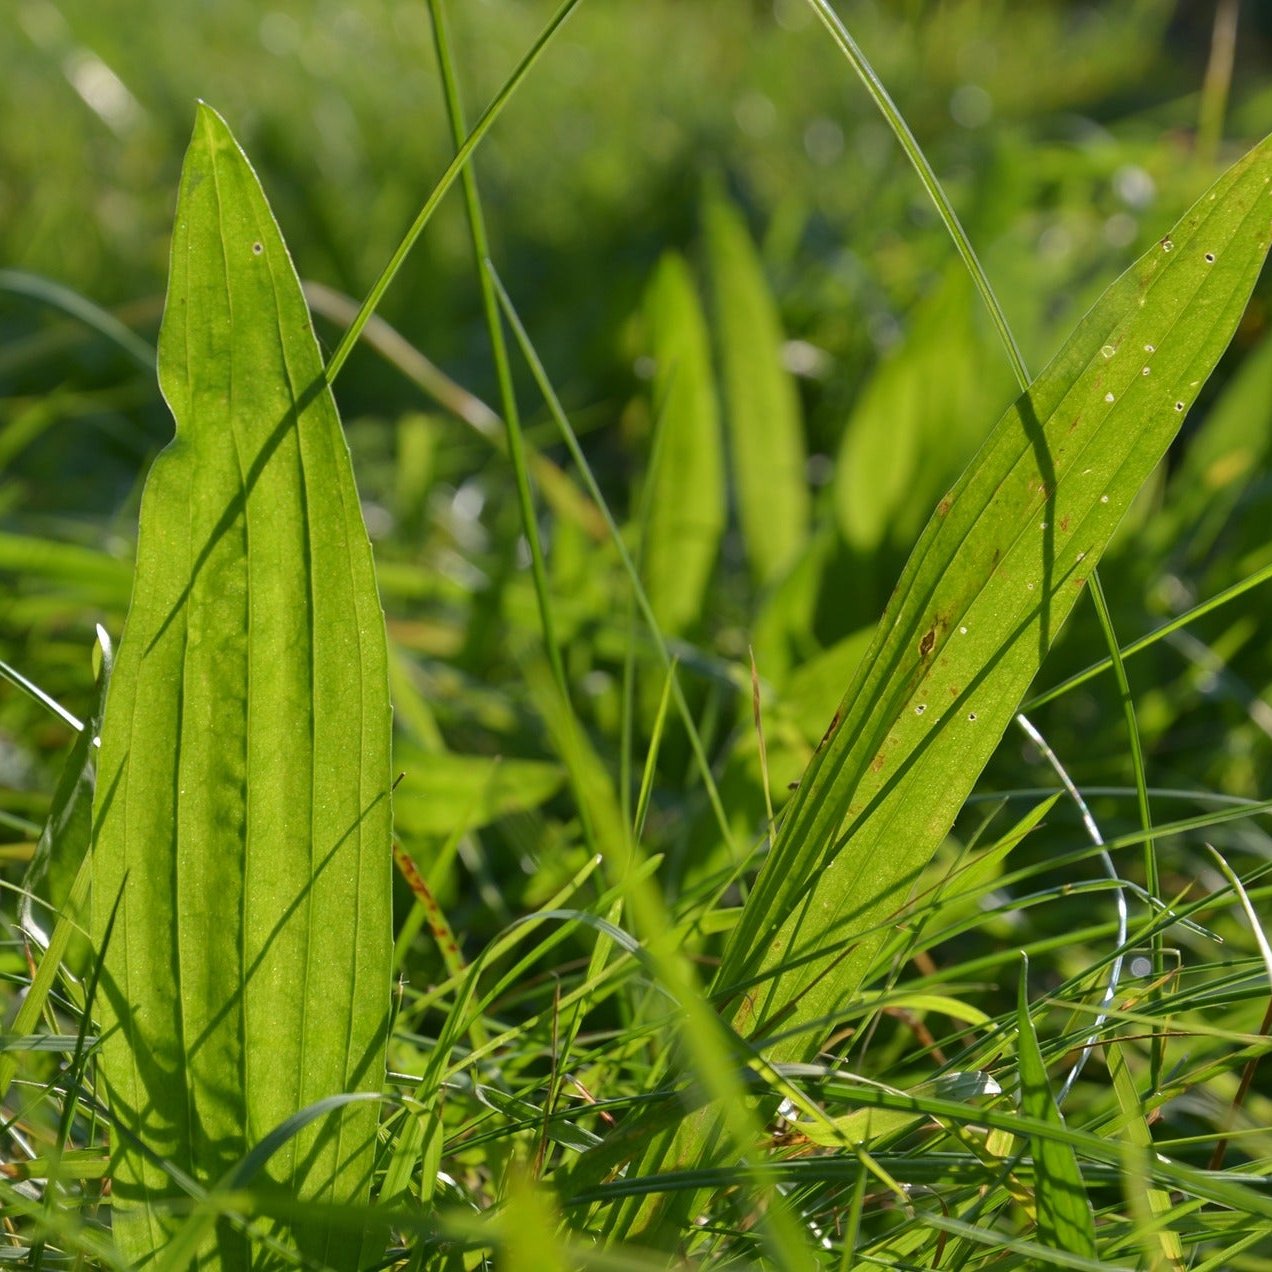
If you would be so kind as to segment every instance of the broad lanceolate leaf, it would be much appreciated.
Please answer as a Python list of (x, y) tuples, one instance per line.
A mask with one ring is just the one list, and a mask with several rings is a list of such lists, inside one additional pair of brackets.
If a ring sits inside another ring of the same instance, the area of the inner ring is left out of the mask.
[[(209, 1187), (289, 1115), (337, 1092), (378, 1090), (383, 1080), (390, 958), (390, 727), (384, 625), (347, 450), (292, 263), (251, 168), (221, 118), (201, 105), (182, 175), (159, 357), (160, 385), (176, 421), (176, 439), (155, 463), (145, 488), (133, 599), (106, 708), (94, 818), (92, 922), (98, 942), (117, 897), (121, 900), (101, 983), (102, 1067), (113, 1117), (113, 1223), (120, 1250), (140, 1264), (162, 1250), (173, 1229), (165, 1204), (184, 1195), (173, 1171)], [(363, 1102), (319, 1120), (284, 1145), (267, 1164), (268, 1189), (329, 1203), (367, 1199), (376, 1121), (374, 1105)], [(317, 1217), (295, 1235), (304, 1252), (326, 1266), (356, 1267), (360, 1241)], [(203, 1251), (199, 1267), (248, 1267), (248, 1238), (226, 1223)]]
[[(1034, 1200), (1039, 1242), (1048, 1248), (1093, 1259), (1097, 1257), (1094, 1216), (1072, 1145), (1034, 1134), (1030, 1139), (1034, 1168)], [(1051, 1092), (1043, 1060), (1030, 1015), (1027, 990), (1027, 964), (1022, 964), (1019, 981), (1017, 1050), (1021, 1086), (1020, 1099), (1022, 1112), (1040, 1121), (1062, 1126), (1063, 1120)]]
[(1008, 411), (924, 529), (868, 650), (801, 785), (725, 952), (714, 989), (733, 998), (736, 1028), (755, 1039), (780, 1030), (772, 1058), (794, 1061), (814, 1056), (839, 1007), (855, 994), (885, 928), (956, 816), (1130, 501), (1163, 454), (1235, 329), (1266, 253), (1272, 210), (1272, 138), (1233, 166), (1173, 229), (1104, 294), (1047, 369)]
[(725, 416), (738, 512), (752, 575), (760, 583), (770, 582), (795, 560), (807, 540), (810, 502), (805, 471), (806, 452), (797, 392), (792, 378), (782, 365), (782, 335), (775, 305), (743, 216), (718, 190), (709, 196), (705, 208), (705, 235), (713, 289), (726, 408)]
[(661, 627), (669, 634), (682, 634), (700, 619), (705, 592), (715, 564), (725, 519), (723, 463), (718, 414), (705, 322), (691, 274), (682, 257), (669, 253), (660, 262), (646, 298), (645, 315), (656, 365), (654, 385), (656, 431), (647, 489), (643, 501), (648, 511), (643, 543), (643, 567), (649, 599)]

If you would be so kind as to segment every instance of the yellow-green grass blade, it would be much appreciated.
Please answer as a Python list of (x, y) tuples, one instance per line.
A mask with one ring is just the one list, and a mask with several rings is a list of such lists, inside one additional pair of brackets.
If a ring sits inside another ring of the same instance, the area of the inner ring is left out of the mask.
[[(115, 1124), (112, 1192), (116, 1242), (139, 1264), (162, 1251), (176, 1226), (165, 1205), (181, 1195), (169, 1168), (207, 1189), (285, 1120), (328, 1096), (379, 1090), (383, 1080), (390, 958), (390, 725), (384, 623), (347, 450), (294, 268), (251, 166), (219, 116), (201, 104), (182, 174), (159, 359), (160, 386), (176, 421), (176, 439), (155, 462), (143, 496), (135, 589), (106, 707), (94, 817), (92, 916), (98, 942), (117, 896), (121, 901), (98, 996), (103, 1020), (102, 1072)], [(318, 1202), (316, 1221), (296, 1227), (295, 1240), (310, 1258), (332, 1266), (356, 1266), (360, 1238), (321, 1221), (321, 1207), (363, 1203), (369, 1194), (377, 1110), (360, 1101), (308, 1126), (270, 1159), (258, 1187)], [(196, 1266), (248, 1267), (252, 1258), (247, 1237), (223, 1224), (201, 1247)]]
[(760, 584), (770, 583), (795, 561), (807, 541), (810, 503), (805, 471), (806, 455), (799, 401), (793, 379), (782, 365), (782, 334), (776, 306), (766, 281), (763, 266), (740, 212), (719, 189), (709, 192), (704, 209), (705, 238), (713, 292), (726, 425), (737, 509), (752, 577)]
[[(1097, 1255), (1093, 1213), (1074, 1149), (1068, 1143), (1033, 1135), (1030, 1140), (1034, 1171), (1034, 1202), (1039, 1242), (1050, 1249), (1095, 1259)], [(1017, 1014), (1018, 1026), (1017, 1055), (1021, 1087), (1020, 1106), (1025, 1113), (1043, 1123), (1064, 1124), (1052, 1094), (1029, 1009), (1027, 986), (1027, 963), (1023, 963), (1020, 971)]]
[(705, 321), (691, 274), (682, 257), (669, 252), (660, 262), (649, 289), (644, 311), (655, 361), (654, 398), (657, 424), (645, 502), (648, 510), (643, 547), (644, 572), (650, 604), (664, 634), (683, 634), (701, 618), (705, 593), (715, 566), (725, 518), (724, 478), (718, 410)]
[(1124, 1173), (1124, 1186), (1129, 1208), (1136, 1221), (1138, 1241), (1150, 1266), (1154, 1268), (1183, 1269), (1186, 1265), (1183, 1243), (1170, 1225), (1171, 1197), (1169, 1191), (1151, 1184), (1143, 1167), (1144, 1159), (1154, 1151), (1153, 1139), (1138, 1090), (1127, 1059), (1127, 1043), (1111, 1039), (1104, 1052), (1120, 1113), (1111, 1129), (1126, 1147), (1127, 1168)]
[(833, 1016), (855, 993), (882, 935), (861, 936), (899, 910), (988, 759), (1123, 513), (1164, 452), (1232, 334), (1263, 263), (1271, 214), (1272, 141), (1265, 141), (1229, 170), (1175, 228), (1105, 293), (1046, 370), (1006, 413), (960, 480), (940, 503), (909, 560), (877, 632), (794, 799), (725, 954), (714, 989), (734, 998), (734, 1026), (755, 1039), (780, 1027), (784, 1035), (772, 1058), (796, 1061), (814, 1056)]

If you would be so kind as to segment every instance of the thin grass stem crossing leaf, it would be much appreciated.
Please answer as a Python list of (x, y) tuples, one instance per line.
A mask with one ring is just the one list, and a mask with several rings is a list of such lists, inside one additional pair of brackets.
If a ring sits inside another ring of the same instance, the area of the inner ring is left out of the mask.
[[(176, 438), (153, 465), (143, 497), (135, 588), (105, 713), (94, 819), (92, 915), (98, 942), (117, 898), (120, 905), (101, 980), (102, 1067), (113, 1118), (113, 1212), (118, 1247), (140, 1265), (162, 1252), (178, 1223), (166, 1210), (185, 1195), (175, 1178), (208, 1190), (285, 1120), (328, 1096), (378, 1091), (383, 1083), (391, 949), (390, 717), (384, 623), (347, 449), (292, 262), (251, 167), (220, 116), (201, 104), (182, 173), (159, 358), (160, 385), (176, 422)], [(374, 1104), (363, 1100), (317, 1120), (274, 1153), (255, 1187), (336, 1206), (367, 1202), (377, 1117)], [(356, 1267), (361, 1243), (355, 1230), (329, 1226), (321, 1205), (294, 1238), (307, 1256), (325, 1266)], [(254, 1258), (247, 1235), (224, 1222), (201, 1249), (197, 1267), (246, 1268)]]

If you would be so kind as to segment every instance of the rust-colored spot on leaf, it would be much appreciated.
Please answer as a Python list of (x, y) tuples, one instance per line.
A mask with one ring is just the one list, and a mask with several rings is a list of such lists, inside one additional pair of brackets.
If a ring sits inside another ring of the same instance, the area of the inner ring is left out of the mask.
[(877, 773), (883, 769), (885, 761), (882, 753), (878, 753), (873, 759), (870, 766), (871, 770)]
[(926, 632), (921, 639), (918, 648), (920, 657), (927, 657), (934, 647), (936, 638), (936, 631), (934, 627)]
[(948, 513), (951, 506), (951, 502), (949, 498), (942, 498), (938, 504), (937, 509), (938, 516), (945, 517)]
[(1061, 517), (1059, 524), (1060, 533), (1068, 533), (1070, 524), (1070, 517), (1067, 515)]
[(818, 744), (817, 750), (820, 751), (826, 744), (840, 723), (841, 717), (841, 709), (837, 708), (833, 716), (831, 721)]

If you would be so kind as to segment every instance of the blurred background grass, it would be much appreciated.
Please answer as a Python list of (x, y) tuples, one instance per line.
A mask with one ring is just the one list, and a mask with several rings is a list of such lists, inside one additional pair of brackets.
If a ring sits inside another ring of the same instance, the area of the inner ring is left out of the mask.
[[(763, 810), (757, 763), (739, 691), (748, 641), (777, 686), (774, 791), (800, 770), (930, 508), (1014, 393), (1010, 372), (939, 222), (888, 132), (803, 0), (585, 0), (476, 156), (495, 259), (621, 518), (633, 518), (651, 431), (649, 341), (639, 314), (659, 257), (674, 248), (700, 267), (703, 180), (722, 181), (753, 233), (786, 336), (785, 363), (797, 382), (815, 504), (810, 552), (774, 590), (755, 591), (733, 528), (686, 656), (693, 695), (746, 842)], [(425, 7), (379, 0), (297, 3), (12, 0), (0, 14), (0, 265), (50, 279), (111, 310), (149, 340), (157, 331), (179, 167), (198, 97), (223, 112), (258, 169), (302, 276), (360, 299), (444, 167), (451, 149)], [(1220, 6), (1160, 0), (1097, 3), (898, 0), (842, 6), (844, 18), (898, 102), (980, 250), (1031, 368), (1037, 372), (1087, 305), (1272, 119), (1272, 9), (1244, 4), (1231, 70), (1206, 77)], [(338, 384), (396, 643), (402, 833), (419, 845), (488, 824), (496, 867), (474, 852), (466, 865), (488, 881), (510, 868), (532, 899), (578, 863), (574, 826), (551, 802), (559, 781), (520, 675), (538, 640), (507, 464), (402, 376), (365, 348), (354, 355)], [(172, 428), (149, 371), (57, 309), (0, 289), (0, 655), (82, 715), (90, 705), (92, 623), (120, 634), (141, 477)], [(1268, 563), (1268, 283), (1263, 283), (1230, 355), (1187, 427), (1194, 437), (1225, 392), (1244, 393), (1221, 436), (1148, 490), (1105, 576), (1124, 640)], [(1199, 647), (1147, 654), (1133, 672), (1156, 780), (1255, 796), (1272, 755), (1265, 697), (1272, 675), (1256, 597), (1193, 629)], [(461, 204), (450, 197), (389, 293), (380, 314), (464, 387), (491, 402), (496, 396)], [(550, 535), (568, 667), (603, 753), (619, 755), (625, 594), (612, 552), (567, 523)], [(557, 5), (543, 0), (468, 0), (451, 6), (470, 119), (490, 99)], [(67, 728), (7, 685), (0, 684), (0, 805), (11, 817), (41, 819)], [(1107, 691), (1071, 694), (1043, 723), (1077, 771), (1107, 782), (1130, 775), (1117, 705)], [(682, 742), (669, 738), (660, 765), (669, 794), (650, 831), (711, 857)], [(1055, 679), (1104, 652), (1093, 619), (1083, 614), (1054, 660)], [(442, 750), (481, 757), (483, 767), (442, 772), (412, 758)], [(544, 767), (494, 776), (492, 756), (523, 757)], [(531, 436), (550, 448), (547, 419), (527, 392)], [(516, 889), (486, 889), (480, 904), (519, 905)], [(1012, 739), (1008, 771), (1019, 783), (1023, 754)], [(317, 320), (328, 351), (341, 327)]]

